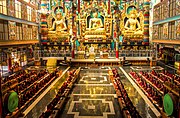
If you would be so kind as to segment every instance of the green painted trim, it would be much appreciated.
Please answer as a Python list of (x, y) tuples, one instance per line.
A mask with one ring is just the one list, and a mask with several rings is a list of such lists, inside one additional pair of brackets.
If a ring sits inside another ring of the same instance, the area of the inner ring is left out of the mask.
[(167, 19), (154, 22), (153, 21), (153, 25), (157, 25), (169, 22), (174, 21), (180, 19), (180, 15), (176, 15), (178, 16), (175, 16), (168, 18)]
[(11, 21), (12, 21), (25, 24), (36, 26), (38, 26), (38, 23), (28, 21), (21, 19), (10, 16), (2, 14), (0, 14), (0, 19)]

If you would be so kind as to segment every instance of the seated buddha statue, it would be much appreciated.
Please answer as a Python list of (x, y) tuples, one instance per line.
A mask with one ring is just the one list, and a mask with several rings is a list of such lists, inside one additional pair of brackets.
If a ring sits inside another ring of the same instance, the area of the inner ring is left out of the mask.
[(56, 14), (56, 16), (55, 21), (54, 21), (52, 26), (49, 30), (48, 33), (51, 34), (65, 34), (68, 33), (64, 30), (67, 30), (67, 26), (66, 25), (65, 20), (62, 15), (62, 13), (58, 11)]
[(93, 18), (90, 19), (89, 26), (89, 30), (96, 30), (96, 31), (100, 30), (104, 30), (103, 25), (101, 18), (98, 18), (98, 13), (96, 12), (93, 13)]
[(142, 29), (138, 20), (137, 19), (137, 13), (138, 15), (137, 10), (133, 9), (130, 11), (129, 18), (126, 22), (125, 25), (124, 29), (125, 27), (125, 33), (139, 34), (143, 34)]

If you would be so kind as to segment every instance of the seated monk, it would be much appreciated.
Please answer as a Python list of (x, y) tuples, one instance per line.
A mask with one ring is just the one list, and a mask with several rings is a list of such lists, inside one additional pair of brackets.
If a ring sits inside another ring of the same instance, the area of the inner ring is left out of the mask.
[(62, 34), (66, 34), (65, 30), (67, 30), (67, 25), (66, 27), (65, 19), (63, 17), (61, 12), (57, 12), (56, 15), (55, 21), (53, 23), (52, 28), (49, 29), (48, 33), (53, 34), (60, 34), (58, 33)]

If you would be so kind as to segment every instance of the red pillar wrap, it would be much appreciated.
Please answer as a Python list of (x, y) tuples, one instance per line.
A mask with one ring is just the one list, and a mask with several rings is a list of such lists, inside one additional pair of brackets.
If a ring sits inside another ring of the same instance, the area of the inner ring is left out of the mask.
[(9, 57), (8, 60), (8, 70), (9, 72), (12, 66), (11, 57)]
[(108, 14), (110, 14), (110, 0), (108, 0)]
[(118, 47), (118, 41), (116, 41), (116, 58), (119, 58), (119, 54)]
[(80, 13), (80, 0), (78, 0), (78, 13)]
[(116, 52), (116, 58), (119, 58), (119, 53), (117, 49)]
[(73, 40), (72, 45), (71, 54), (73, 55), (71, 55), (73, 59), (75, 58), (74, 49), (74, 45), (75, 45)]
[(72, 58), (75, 58), (74, 49), (72, 49)]
[(65, 0), (63, 0), (63, 13), (65, 13)]
[(114, 32), (114, 38), (116, 38), (116, 34), (117, 34), (115, 30)]

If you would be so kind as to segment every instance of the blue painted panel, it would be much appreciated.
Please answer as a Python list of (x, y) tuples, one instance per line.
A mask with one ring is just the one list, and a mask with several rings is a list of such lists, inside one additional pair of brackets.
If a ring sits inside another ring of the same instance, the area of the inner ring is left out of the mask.
[(153, 25), (157, 25), (169, 22), (174, 21), (180, 19), (180, 15), (176, 15), (178, 16), (171, 17), (164, 20), (160, 20), (160, 21), (153, 22)]

